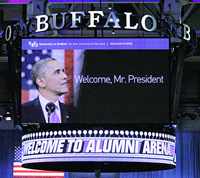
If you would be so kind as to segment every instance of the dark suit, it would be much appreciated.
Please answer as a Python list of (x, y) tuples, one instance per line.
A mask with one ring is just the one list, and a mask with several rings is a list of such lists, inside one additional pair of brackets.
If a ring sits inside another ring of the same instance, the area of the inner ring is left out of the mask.
[[(37, 97), (37, 98), (33, 100), (26, 103), (22, 104), (21, 109), (21, 119), (22, 123), (46, 123), (45, 118), (43, 114), (43, 113), (41, 105), (39, 101), (39, 97)], [(68, 123), (69, 121), (69, 106), (63, 103), (59, 102), (61, 113), (61, 123)]]

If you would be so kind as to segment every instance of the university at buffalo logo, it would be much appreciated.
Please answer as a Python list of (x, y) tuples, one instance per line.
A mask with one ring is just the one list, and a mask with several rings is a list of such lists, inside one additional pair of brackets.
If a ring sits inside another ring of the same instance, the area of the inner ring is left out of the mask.
[(33, 42), (29, 41), (28, 44), (32, 47), (38, 47), (38, 43), (35, 41)]

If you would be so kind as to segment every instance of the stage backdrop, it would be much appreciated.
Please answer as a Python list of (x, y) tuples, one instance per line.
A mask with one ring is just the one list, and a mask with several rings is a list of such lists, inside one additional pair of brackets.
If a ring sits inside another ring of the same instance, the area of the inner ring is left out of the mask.
[[(176, 135), (177, 135), (177, 163), (177, 168), (170, 170), (150, 172), (132, 173), (123, 173), (115, 174), (117, 173), (112, 174), (102, 173), (101, 177), (118, 178), (150, 178), (148, 177), (155, 178), (153, 177), (160, 178), (200, 178), (200, 132), (177, 131)], [(22, 135), (20, 131), (8, 131), (0, 130), (0, 142), (1, 140), (0, 149), (0, 177), (11, 178), (13, 177), (14, 150), (15, 146), (21, 144), (21, 135)], [(70, 178), (95, 177), (93, 172), (89, 174), (85, 173), (65, 173), (64, 178)]]

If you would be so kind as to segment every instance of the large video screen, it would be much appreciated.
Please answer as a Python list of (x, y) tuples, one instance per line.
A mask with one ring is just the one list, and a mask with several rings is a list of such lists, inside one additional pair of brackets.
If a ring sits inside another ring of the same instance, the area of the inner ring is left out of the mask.
[(21, 124), (51, 123), (96, 124), (125, 124), (156, 123), (169, 124), (169, 38), (24, 38), (22, 41), (21, 72)]

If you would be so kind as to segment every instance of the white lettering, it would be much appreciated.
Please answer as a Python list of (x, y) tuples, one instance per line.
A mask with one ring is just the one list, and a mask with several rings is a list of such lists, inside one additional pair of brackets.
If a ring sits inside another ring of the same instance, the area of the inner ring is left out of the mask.
[(72, 13), (72, 26), (71, 24), (70, 28), (77, 28), (78, 26), (77, 27), (76, 22), (81, 23), (81, 16), (77, 17), (78, 14), (81, 15), (85, 16), (85, 13), (83, 11), (79, 11), (77, 12), (70, 12), (71, 15)]
[[(118, 20), (114, 12), (110, 12), (109, 16), (108, 17), (105, 25), (104, 26), (105, 28), (109, 28), (109, 27), (108, 23), (111, 22), (115, 24), (113, 27), (116, 28), (120, 28), (120, 26), (117, 20)], [(112, 18), (113, 21), (111, 21)]]
[(134, 24), (136, 25), (132, 27), (130, 25), (130, 20), (131, 22), (130, 17), (132, 14), (133, 13), (125, 12), (124, 13), (126, 16), (126, 26), (123, 28), (128, 29), (137, 29), (138, 27), (138, 23)]
[(37, 141), (35, 149), (35, 154), (38, 154), (40, 152), (41, 142), (42, 141)]
[(190, 32), (190, 28), (187, 24), (183, 24), (183, 32), (184, 34), (183, 39), (189, 41), (191, 39)]
[(95, 151), (95, 140), (90, 140), (87, 146), (87, 148), (85, 152), (87, 153), (92, 152), (94, 153)]
[(63, 152), (63, 148), (64, 146), (65, 140), (59, 140), (57, 151), (58, 153), (62, 153)]
[(102, 152), (102, 149), (100, 148), (101, 142), (101, 140), (97, 140), (96, 148), (96, 152)]
[(158, 141), (157, 144), (157, 154), (162, 154), (162, 143)]
[(133, 140), (127, 140), (126, 143), (125, 153), (134, 153), (135, 149), (134, 150), (135, 145), (135, 141)]
[(110, 152), (111, 151), (112, 141), (113, 140), (104, 140), (103, 148), (103, 152), (106, 153)]
[(47, 141), (45, 141), (47, 140), (43, 141), (41, 146), (40, 153), (45, 153), (47, 145)]
[[(49, 28), (49, 24), (47, 23), (48, 19), (49, 19), (47, 15), (39, 15), (35, 17), (37, 20), (37, 28), (36, 32), (41, 32), (45, 31)], [(44, 19), (44, 21), (40, 21), (43, 19)], [(42, 26), (42, 25), (44, 25), (43, 29)]]
[(46, 153), (50, 153), (54, 152), (55, 154), (57, 146), (58, 142), (58, 140), (49, 140), (46, 151)]
[[(88, 11), (88, 12), (90, 15), (90, 25), (87, 27), (92, 28), (97, 26), (94, 24), (95, 20), (98, 24), (99, 22), (99, 16), (100, 14), (103, 18), (104, 14), (103, 11)], [(97, 14), (99, 15), (95, 18), (94, 15)]]
[[(157, 26), (157, 23), (154, 17), (150, 15), (144, 15), (141, 20), (141, 24), (144, 30), (149, 31), (147, 32), (151, 32), (155, 30)], [(150, 29), (146, 27), (146, 22), (147, 18), (150, 18), (152, 20), (152, 24), (153, 23), (151, 28)]]
[(5, 35), (4, 38), (5, 36), (5, 41), (10, 41), (12, 34), (12, 28), (9, 24), (9, 26), (7, 26), (5, 31)]
[(125, 151), (125, 140), (115, 140), (113, 141), (113, 145), (112, 152), (115, 153), (124, 153)]
[(143, 153), (149, 153), (149, 149), (150, 151), (149, 146), (149, 141), (144, 141), (143, 145), (144, 143), (143, 148), (142, 154)]
[(73, 144), (75, 141), (76, 140), (68, 140), (68, 145), (69, 143), (67, 152), (72, 152), (72, 148)]
[(73, 152), (77, 152), (75, 153), (81, 152), (83, 144), (83, 140), (76, 140), (74, 146)]
[(57, 18), (58, 13), (56, 13), (52, 14), (53, 18), (53, 27), (58, 30), (63, 28), (65, 24), (65, 15), (68, 13), (65, 12), (60, 14), (62, 15), (62, 22), (60, 26), (58, 28), (56, 21), (57, 21), (56, 16)]
[(156, 149), (156, 145), (157, 145), (155, 141), (151, 141), (151, 151), (150, 152), (154, 154), (156, 154), (157, 150)]

